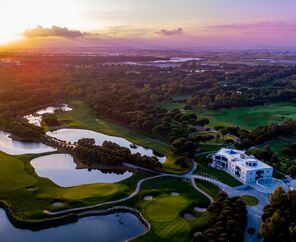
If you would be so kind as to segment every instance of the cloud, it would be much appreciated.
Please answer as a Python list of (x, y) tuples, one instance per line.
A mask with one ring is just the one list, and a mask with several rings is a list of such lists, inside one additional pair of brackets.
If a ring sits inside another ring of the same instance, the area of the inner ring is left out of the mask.
[(280, 22), (265, 21), (261, 21), (259, 22), (250, 23), (238, 24), (227, 24), (206, 26), (205, 29), (209, 31), (228, 31), (247, 30), (259, 30), (257, 31), (266, 30), (271, 30), (276, 31), (274, 30), (280, 31), (291, 30), (295, 32), (296, 28), (294, 23)]
[(117, 37), (127, 37), (125, 36), (132, 37), (144, 37), (150, 34), (155, 32), (155, 29), (147, 28), (144, 27), (140, 28), (132, 28), (128, 26), (123, 25), (121, 26), (111, 26), (105, 29), (106, 30), (101, 30), (100, 33), (108, 36)]
[(178, 29), (169, 30), (163, 29), (155, 33), (162, 35), (167, 36), (169, 36), (182, 35), (184, 32), (182, 28), (176, 28)]
[(26, 37), (31, 38), (51, 37), (55, 37), (74, 38), (82, 37), (86, 35), (88, 34), (86, 33), (84, 33), (77, 30), (69, 30), (68, 28), (64, 27), (64, 28), (56, 26), (52, 26), (51, 28), (45, 28), (39, 25), (36, 28), (27, 30), (22, 34)]

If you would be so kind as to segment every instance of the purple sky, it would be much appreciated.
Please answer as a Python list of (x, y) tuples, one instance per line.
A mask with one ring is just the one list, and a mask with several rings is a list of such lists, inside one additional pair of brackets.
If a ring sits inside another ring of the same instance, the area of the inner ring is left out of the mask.
[(90, 46), (115, 45), (160, 48), (283, 48), (294, 48), (296, 41), (296, 0), (290, 0), (148, 0), (53, 0), (49, 1), (43, 0), (30, 0), (24, 1), (14, 0), (6, 1), (1, 5), (0, 16), (0, 44), (8, 43), (12, 40), (17, 40), (24, 45), (45, 43), (50, 45), (69, 44), (80, 46)]

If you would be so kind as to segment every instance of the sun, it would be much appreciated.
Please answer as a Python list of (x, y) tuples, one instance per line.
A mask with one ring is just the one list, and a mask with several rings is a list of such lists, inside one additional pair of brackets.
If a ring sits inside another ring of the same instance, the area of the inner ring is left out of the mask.
[(22, 38), (22, 34), (26, 29), (33, 28), (38, 25), (49, 27), (53, 25), (70, 27), (73, 26), (74, 28), (78, 18), (80, 8), (78, 0), (28, 0), (24, 1), (16, 0), (5, 0), (2, 2), (1, 0), (0, 15), (0, 44), (6, 44), (12, 41)]

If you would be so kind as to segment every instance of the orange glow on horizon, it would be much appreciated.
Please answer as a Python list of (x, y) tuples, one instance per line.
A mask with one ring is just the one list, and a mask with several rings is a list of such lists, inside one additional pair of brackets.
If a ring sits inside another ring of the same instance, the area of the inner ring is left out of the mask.
[(21, 1), (17, 0), (4, 0), (4, 2), (1, 1), (0, 14), (0, 44), (7, 44), (12, 41), (20, 40), (23, 38), (22, 34), (25, 30), (36, 27), (38, 25), (49, 27), (53, 25), (64, 26), (70, 26), (74, 24), (78, 14), (79, 10), (79, 3), (75, 0), (61, 0), (63, 1), (55, 0), (48, 1), (32, 0)]

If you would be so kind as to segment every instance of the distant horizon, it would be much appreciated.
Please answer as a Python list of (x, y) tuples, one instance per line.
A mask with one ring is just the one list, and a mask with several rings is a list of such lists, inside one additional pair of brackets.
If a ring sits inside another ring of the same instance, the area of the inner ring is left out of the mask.
[(123, 47), (102, 46), (90, 47), (86, 46), (74, 47), (35, 47), (21, 48), (1, 47), (0, 45), (0, 53), (7, 52), (7, 53), (36, 52), (50, 52), (48, 53), (56, 52), (60, 53), (79, 52), (94, 52), (94, 53), (102, 51), (117, 51), (121, 52), (128, 51), (143, 52), (147, 51), (156, 52), (182, 52), (185, 54), (191, 53), (212, 52), (271, 52), (276, 52), (274, 53), (283, 52), (296, 52), (296, 47), (290, 47), (292, 48), (287, 47), (261, 48), (230, 48), (232, 47), (226, 48), (209, 47), (191, 48), (188, 49), (184, 48), (159, 48)]
[(296, 4), (295, 0), (287, 0), (283, 3), (276, 0), (249, 1), (225, 0), (213, 0), (209, 1), (197, 0), (150, 0), (149, 2), (128, 0), (123, 1), (117, 0), (67, 0), (59, 1), (29, 0), (22, 2), (12, 0), (4, 2), (1, 6), (0, 23), (0, 48), (23, 49), (57, 47), (61, 48), (72, 47), (101, 47), (153, 49), (281, 49), (296, 48), (296, 18), (294, 11)]

